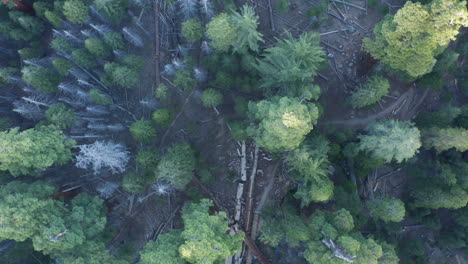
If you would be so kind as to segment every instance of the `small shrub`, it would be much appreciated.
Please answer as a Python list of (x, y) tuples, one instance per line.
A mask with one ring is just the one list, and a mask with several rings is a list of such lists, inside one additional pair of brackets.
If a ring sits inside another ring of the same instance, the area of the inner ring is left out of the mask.
[(231, 121), (228, 123), (231, 129), (231, 134), (234, 140), (239, 141), (246, 140), (248, 137), (247, 131), (248, 123), (247, 123), (243, 121), (239, 121), (235, 120), (237, 121)]

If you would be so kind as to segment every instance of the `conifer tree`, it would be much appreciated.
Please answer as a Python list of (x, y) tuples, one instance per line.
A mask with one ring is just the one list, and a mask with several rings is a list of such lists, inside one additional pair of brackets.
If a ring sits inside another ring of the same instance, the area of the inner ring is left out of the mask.
[(262, 59), (258, 60), (256, 67), (261, 77), (261, 86), (266, 92), (275, 93), (278, 89), (281, 94), (292, 97), (303, 97), (309, 100), (318, 98), (320, 94), (320, 90), (314, 85), (310, 84), (316, 76), (320, 66), (324, 61), (325, 54), (320, 45), (320, 39), (317, 33), (308, 32), (303, 34), (297, 39), (293, 39), (291, 35), (284, 39), (279, 39), (275, 46), (270, 48), (266, 49)]
[(395, 161), (399, 163), (408, 159), (414, 156), (421, 145), (419, 130), (410, 123), (405, 121), (389, 120), (385, 120), (381, 121), (377, 121), (371, 124), (366, 135), (360, 135), (358, 136), (360, 140), (359, 147), (360, 150), (369, 152), (377, 159), (382, 159), (387, 162)]
[(249, 102), (249, 114), (252, 122), (247, 131), (250, 136), (253, 136), (258, 145), (265, 148), (269, 151), (276, 152), (280, 152), (286, 150), (292, 150), (298, 147), (305, 137), (312, 129), (318, 117), (318, 108), (313, 104), (301, 104), (298, 98), (281, 97), (276, 96), (267, 100), (263, 100), (257, 103), (253, 102)]
[(231, 17), (233, 23), (237, 29), (237, 37), (236, 41), (233, 45), (234, 52), (243, 53), (247, 52), (249, 49), (257, 53), (259, 49), (259, 45), (258, 43), (263, 41), (261, 33), (257, 31), (258, 23), (259, 25), (258, 19), (259, 19), (252, 7), (248, 5), (244, 5), (241, 10), (242, 13), (234, 12)]
[(398, 222), (402, 221), (405, 215), (405, 209), (404, 204), (401, 200), (397, 199), (387, 199), (376, 199), (367, 201), (367, 206), (372, 217), (386, 222), (392, 221), (393, 222)]
[(201, 99), (203, 106), (208, 107), (215, 107), (221, 104), (223, 100), (223, 95), (217, 90), (211, 88), (203, 91), (201, 98)]
[(185, 20), (182, 24), (182, 35), (190, 42), (194, 42), (202, 39), (203, 35), (203, 30), (201, 24), (197, 20), (193, 19)]
[(41, 92), (48, 93), (56, 92), (58, 88), (60, 81), (60, 76), (46, 68), (38, 66), (25, 66), (21, 71), (23, 80), (27, 83), (31, 85)]
[(189, 144), (174, 144), (168, 149), (166, 154), (162, 158), (159, 163), (156, 169), (156, 175), (157, 179), (167, 181), (175, 187), (181, 189), (185, 188), (185, 187), (192, 179), (195, 167), (195, 158), (194, 151)]
[(152, 124), (153, 123), (149, 120), (145, 120), (141, 119), (142, 120), (135, 121), (130, 127), (130, 131), (132, 135), (133, 139), (134, 139), (143, 143), (147, 143), (154, 139), (156, 136), (156, 131)]
[(63, 76), (67, 76), (69, 75), (69, 71), (73, 68), (73, 64), (69, 61), (63, 58), (57, 58), (52, 61), (52, 62), (55, 69), (59, 74)]
[(111, 51), (107, 45), (100, 39), (94, 38), (90, 38), (85, 40), (85, 46), (86, 48), (91, 54), (96, 56), (100, 58), (107, 58), (111, 56)]
[(461, 26), (468, 26), (466, 2), (457, 0), (435, 0), (426, 5), (409, 1), (394, 15), (388, 15), (379, 23), (374, 27), (375, 41), (368, 38), (363, 39), (364, 48), (375, 58), (380, 60), (391, 68), (395, 70), (403, 72), (412, 78), (417, 78), (423, 75), (431, 72), (436, 62), (435, 57), (444, 50), (451, 40), (454, 40)]
[(423, 130), (423, 134), (422, 138), (424, 147), (428, 149), (433, 148), (438, 152), (454, 148), (458, 151), (463, 152), (468, 150), (468, 130), (463, 128), (433, 128), (429, 129)]
[(53, 105), (52, 105), (46, 110), (45, 115), (47, 119), (48, 123), (49, 123), (61, 129), (66, 129), (70, 128), (74, 124), (77, 119), (75, 112), (71, 109), (65, 106), (66, 105), (62, 103), (58, 103)]
[(72, 140), (66, 140), (62, 132), (52, 127), (42, 126), (37, 128), (33, 128), (19, 132), (19, 128), (15, 128), (8, 131), (0, 132), (0, 149), (4, 150), (0, 154), (0, 170), (4, 171), (8, 170), (13, 176), (25, 175), (42, 170), (54, 165), (62, 165), (71, 160), (71, 153), (70, 149), (74, 146), (75, 142)]
[(114, 24), (119, 24), (122, 20), (130, 3), (130, 1), (126, 0), (94, 0), (94, 4), (95, 4), (98, 11), (102, 12), (107, 19)]
[(360, 86), (352, 95), (350, 99), (353, 108), (361, 108), (367, 106), (372, 105), (378, 102), (383, 96), (387, 95), (390, 87), (390, 83), (384, 77), (378, 76), (372, 76), (367, 82), (364, 86)]
[(214, 49), (219, 52), (227, 52), (232, 45), (236, 41), (237, 37), (237, 30), (235, 26), (232, 22), (229, 15), (225, 13), (221, 13), (215, 17), (207, 24), (206, 31), (207, 36), (211, 39), (211, 44)]
[(89, 19), (88, 6), (85, 5), (82, 1), (76, 0), (68, 0), (64, 2), (63, 7), (63, 13), (67, 19), (68, 20), (73, 23), (78, 24), (82, 24), (87, 20)]

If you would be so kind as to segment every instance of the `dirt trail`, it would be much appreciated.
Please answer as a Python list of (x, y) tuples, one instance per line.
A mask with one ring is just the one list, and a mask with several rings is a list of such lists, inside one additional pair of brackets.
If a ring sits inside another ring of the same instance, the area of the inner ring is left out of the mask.
[[(413, 87), (412, 87), (398, 98), (395, 102), (386, 108), (379, 112), (375, 114), (369, 116), (365, 118), (359, 118), (344, 120), (333, 120), (322, 123), (322, 125), (329, 124), (341, 125), (349, 127), (353, 127), (357, 128), (365, 126), (371, 122), (377, 119), (383, 118), (394, 110), (399, 106), (406, 100), (410, 98), (414, 95), (415, 91)], [(427, 89), (423, 95), (421, 99), (412, 109), (416, 109), (419, 104), (423, 101), (427, 94)]]

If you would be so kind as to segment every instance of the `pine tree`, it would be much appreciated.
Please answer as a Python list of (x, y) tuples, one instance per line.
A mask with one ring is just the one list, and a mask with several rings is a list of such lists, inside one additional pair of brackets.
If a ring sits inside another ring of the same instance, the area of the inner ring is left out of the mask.
[(207, 36), (211, 39), (211, 44), (214, 49), (219, 52), (227, 52), (232, 45), (236, 42), (237, 36), (237, 30), (235, 26), (231, 21), (229, 15), (225, 13), (221, 13), (215, 17), (207, 24), (206, 31)]
[(158, 180), (164, 180), (168, 182), (176, 188), (183, 189), (192, 179), (195, 167), (195, 154), (193, 149), (187, 144), (174, 144), (168, 149), (166, 154), (162, 157), (158, 165), (155, 173)]
[(26, 175), (45, 169), (54, 165), (62, 165), (71, 160), (71, 153), (70, 149), (74, 146), (75, 142), (72, 140), (66, 140), (62, 132), (52, 127), (42, 126), (37, 128), (33, 128), (19, 132), (18, 127), (8, 131), (0, 132), (0, 147), (3, 151), (0, 154), (0, 170), (4, 171), (8, 170), (13, 176)]
[(424, 147), (428, 149), (433, 148), (438, 152), (454, 148), (458, 151), (463, 152), (468, 150), (468, 130), (463, 128), (433, 128), (429, 129), (423, 130), (423, 134), (422, 138)]
[(106, 44), (114, 50), (124, 50), (126, 46), (121, 33), (115, 32), (108, 32), (104, 34), (103, 39), (105, 43)]
[(74, 61), (79, 65), (84, 68), (89, 70), (94, 68), (97, 66), (96, 59), (94, 56), (85, 49), (76, 49), (71, 54)]
[(394, 70), (401, 71), (413, 78), (417, 78), (432, 71), (436, 61), (435, 57), (443, 51), (450, 41), (455, 39), (461, 26), (468, 26), (466, 3), (465, 1), (453, 0), (435, 0), (425, 6), (420, 3), (407, 2), (395, 15), (388, 15), (379, 23), (374, 27), (375, 41), (368, 38), (363, 39), (364, 48), (375, 58), (380, 60)]
[(88, 6), (85, 5), (82, 1), (76, 0), (69, 0), (64, 2), (63, 7), (63, 13), (67, 19), (68, 20), (73, 23), (78, 24), (82, 24), (87, 20), (89, 19)]
[(64, 53), (66, 54), (71, 53), (74, 49), (70, 42), (65, 38), (61, 37), (55, 37), (51, 42), (50, 44), (51, 48), (58, 52)]
[(184, 264), (185, 262), (179, 255), (179, 247), (183, 244), (183, 239), (181, 236), (181, 231), (173, 229), (170, 232), (160, 235), (156, 241), (152, 241), (148, 242), (140, 253), (141, 259), (141, 264)]
[(369, 210), (370, 214), (373, 218), (381, 220), (385, 222), (389, 222), (390, 221), (394, 222), (398, 222), (402, 221), (405, 215), (405, 209), (404, 204), (401, 200), (397, 199), (387, 199), (376, 199), (367, 201), (367, 206)]
[(237, 29), (238, 33), (236, 42), (233, 44), (233, 48), (234, 52), (242, 53), (246, 53), (249, 49), (257, 53), (259, 49), (259, 45), (258, 43), (263, 41), (263, 35), (259, 32), (257, 30), (259, 22), (258, 21), (258, 17), (255, 13), (254, 9), (248, 5), (244, 5), (241, 10), (242, 13), (234, 12), (231, 17), (233, 23)]
[(65, 106), (66, 105), (62, 103), (58, 103), (53, 105), (52, 105), (46, 110), (45, 115), (47, 119), (48, 123), (52, 124), (60, 129), (66, 129), (70, 128), (74, 124), (77, 119), (75, 112), (71, 109)]
[(256, 144), (272, 152), (280, 152), (286, 150), (291, 150), (297, 148), (304, 139), (307, 134), (311, 131), (318, 117), (318, 108), (313, 104), (306, 105), (300, 103), (299, 99), (295, 98), (281, 97), (276, 96), (256, 103), (252, 102), (249, 103), (249, 114), (252, 122), (247, 131), (249, 135), (254, 137)]
[(209, 89), (204, 90), (201, 96), (201, 99), (203, 106), (210, 108), (211, 107), (215, 107), (221, 104), (223, 100), (223, 95), (217, 90), (211, 88)]
[(122, 20), (124, 17), (126, 13), (126, 9), (127, 9), (130, 3), (130, 1), (126, 0), (94, 0), (94, 3), (98, 11), (102, 12), (107, 19), (114, 24), (119, 24)]
[(172, 113), (169, 109), (159, 109), (155, 111), (154, 111), (152, 115), (152, 119), (154, 120), (157, 125), (166, 126), (167, 126), (171, 123), (173, 118)]
[(57, 58), (52, 61), (52, 62), (55, 69), (59, 74), (63, 76), (67, 76), (69, 75), (69, 71), (73, 68), (73, 64), (69, 61), (63, 58)]
[(48, 93), (56, 92), (58, 88), (59, 82), (60, 84), (60, 79), (59, 75), (58, 75), (46, 68), (37, 66), (25, 66), (21, 71), (23, 80), (27, 83), (31, 85), (41, 92)]
[(145, 120), (141, 119), (142, 120), (135, 121), (130, 127), (130, 131), (134, 140), (144, 143), (148, 143), (153, 140), (156, 136), (156, 131), (152, 124), (153, 123), (149, 120)]
[(103, 93), (97, 89), (95, 88), (91, 88), (93, 89), (90, 89), (89, 93), (91, 100), (97, 104), (102, 105), (108, 105), (112, 104), (112, 99), (108, 96)]
[(399, 163), (409, 159), (415, 155), (421, 145), (420, 138), (420, 131), (410, 123), (405, 121), (389, 120), (384, 120), (382, 121), (377, 121), (371, 124), (368, 130), (368, 134), (358, 136), (360, 140), (359, 147), (360, 150), (369, 152), (377, 159), (382, 159), (387, 162), (395, 161)]
[(86, 48), (91, 54), (96, 56), (100, 58), (109, 58), (111, 55), (111, 51), (107, 45), (100, 39), (94, 38), (90, 38), (85, 40), (85, 46)]
[(202, 39), (203, 35), (203, 30), (201, 24), (197, 20), (193, 19), (185, 20), (182, 24), (182, 35), (190, 42), (194, 42)]
[(388, 80), (381, 76), (372, 76), (367, 82), (364, 86), (360, 86), (352, 95), (350, 99), (353, 108), (361, 108), (367, 106), (372, 105), (378, 102), (383, 96), (387, 95), (390, 87), (390, 84)]
[(320, 45), (319, 35), (316, 33), (309, 32), (303, 34), (297, 39), (293, 39), (291, 35), (284, 39), (279, 39), (275, 46), (270, 48), (266, 49), (262, 59), (258, 61), (256, 67), (261, 77), (261, 87), (267, 92), (276, 93), (277, 88), (282, 95), (293, 97), (304, 97), (309, 100), (318, 98), (320, 94), (320, 90), (314, 85), (310, 84), (316, 76), (320, 66), (325, 60), (325, 54)]

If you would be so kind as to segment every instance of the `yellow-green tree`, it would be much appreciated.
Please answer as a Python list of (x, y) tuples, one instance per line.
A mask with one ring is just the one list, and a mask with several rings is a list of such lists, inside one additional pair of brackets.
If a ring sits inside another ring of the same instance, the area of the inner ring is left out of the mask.
[(436, 62), (435, 56), (442, 53), (451, 40), (454, 40), (459, 31), (460, 27), (468, 25), (466, 1), (452, 0), (434, 0), (430, 4), (424, 5), (407, 1), (403, 8), (399, 9), (395, 15), (387, 15), (384, 19), (374, 27), (375, 40), (366, 37), (363, 41), (364, 49), (368, 51), (373, 57), (381, 61), (392, 69), (406, 73), (410, 77), (414, 79), (431, 72)]
[(432, 129), (423, 130), (423, 144), (425, 148), (434, 148), (438, 152), (454, 148), (458, 151), (463, 152), (468, 150), (468, 130), (463, 128), (430, 128)]

